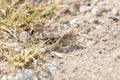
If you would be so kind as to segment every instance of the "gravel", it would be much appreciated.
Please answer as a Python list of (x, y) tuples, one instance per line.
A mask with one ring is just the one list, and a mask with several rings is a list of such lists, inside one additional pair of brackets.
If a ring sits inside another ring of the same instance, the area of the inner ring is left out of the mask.
[(92, 14), (96, 16), (100, 16), (102, 14), (100, 10), (97, 8), (93, 8), (91, 11)]
[(90, 11), (91, 10), (91, 6), (86, 6), (82, 5), (84, 6), (80, 6), (80, 13)]
[(98, 30), (99, 30), (103, 27), (101, 25), (97, 25), (94, 27)]
[(84, 20), (80, 18), (76, 18), (72, 19), (70, 22), (69, 21), (70, 25), (74, 25), (75, 24), (80, 25), (84, 23)]
[(112, 9), (112, 13), (116, 16), (119, 16), (119, 13), (117, 9)]
[[(120, 26), (119, 28), (120, 22), (120, 11), (119, 0), (91, 0), (93, 1), (87, 0), (80, 0), (80, 5), (78, 8), (79, 4), (76, 4), (76, 1), (79, 1), (79, 0), (59, 0), (60, 4), (60, 8), (58, 10), (54, 10), (56, 14), (54, 15), (54, 11), (52, 15), (46, 17), (47, 19), (43, 19), (43, 23), (40, 23), (42, 19), (41, 17), (37, 22), (37, 18), (33, 19), (30, 23), (32, 26), (30, 26), (30, 27), (34, 26), (32, 24), (35, 20), (35, 25), (35, 29), (33, 33), (33, 38), (29, 33), (29, 29), (28, 31), (24, 31), (17, 35), (16, 33), (16, 36), (20, 35), (19, 36), (19, 40), (18, 45), (13, 46), (13, 44), (9, 45), (9, 47), (7, 47), (10, 40), (11, 36), (9, 36), (9, 33), (4, 32), (3, 35), (1, 29), (0, 32), (1, 37), (0, 40), (0, 49), (3, 49), (3, 51), (8, 51), (8, 48), (12, 45), (16, 53), (21, 53), (19, 52), (26, 49), (23, 48), (31, 48), (31, 46), (29, 46), (29, 42), (33, 42), (34, 38), (36, 38), (35, 41), (36, 42), (35, 46), (41, 46), (41, 40), (43, 40), (45, 44), (46, 43), (50, 41), (53, 45), (48, 46), (44, 45), (41, 47), (48, 47), (46, 52), (44, 53), (48, 52), (48, 54), (43, 57), (45, 61), (40, 58), (37, 57), (37, 63), (35, 68), (33, 69), (23, 69), (22, 71), (17, 70), (13, 71), (13, 65), (12, 67), (8, 64), (4, 65), (5, 62), (1, 61), (0, 65), (0, 80), (99, 80), (120, 80), (120, 74), (119, 76), (120, 66)], [(68, 42), (64, 39), (70, 40), (75, 39), (72, 37), (76, 37), (77, 35), (77, 39), (74, 40), (69, 44), (70, 43), (63, 45), (63, 44)], [(60, 40), (60, 45), (56, 43), (55, 42), (59, 40), (59, 35), (64, 35), (61, 40), (61, 37)], [(74, 11), (74, 10), (70, 12), (68, 11), (73, 8), (70, 7), (74, 7), (73, 9), (80, 8), (79, 11)], [(71, 32), (75, 35), (64, 34), (69, 30), (74, 32)], [(21, 42), (27, 42), (25, 46), (23, 43), (23, 46)], [(63, 14), (59, 12), (63, 9)], [(4, 47), (1, 47), (3, 43), (4, 43)], [(38, 9), (41, 6), (37, 6)], [(42, 35), (42, 32), (44, 32), (44, 35)], [(38, 0), (38, 4), (39, 2), (41, 0)], [(47, 1), (51, 1), (49, 0), (44, 0)], [(58, 13), (60, 14), (58, 16), (57, 13)], [(20, 32), (18, 29), (18, 33)], [(70, 45), (72, 42), (73, 44), (71, 45)], [(58, 37), (55, 36), (57, 35)], [(75, 43), (76, 47), (74, 44)], [(0, 59), (1, 60), (1, 56)]]
[(28, 32), (24, 31), (20, 33), (19, 39), (20, 41), (25, 42), (29, 41), (31, 36), (30, 35)]
[(57, 70), (57, 66), (55, 62), (51, 62), (49, 63), (45, 66), (49, 69), (48, 70), (52, 72), (53, 71)]
[(23, 71), (19, 71), (21, 72), (17, 73), (15, 79), (18, 80), (26, 80), (30, 78), (34, 75), (34, 71), (30, 69), (26, 69)]

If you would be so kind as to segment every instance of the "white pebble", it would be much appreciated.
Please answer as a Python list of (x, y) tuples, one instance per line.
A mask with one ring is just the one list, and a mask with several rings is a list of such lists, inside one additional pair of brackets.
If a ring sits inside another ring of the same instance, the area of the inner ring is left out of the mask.
[(76, 1), (78, 0), (58, 0), (62, 2), (60, 3), (66, 4), (64, 5), (69, 5), (75, 2)]
[(28, 33), (25, 31), (24, 31), (20, 33), (20, 38), (19, 36), (20, 41), (21, 41), (25, 42), (30, 40), (30, 36), (29, 33)]
[(7, 79), (8, 77), (8, 80), (12, 80), (13, 79), (12, 75), (8, 75)]
[(15, 80), (22, 80), (23, 78), (23, 74), (20, 72), (19, 74), (18, 72), (15, 78)]
[(1, 80), (7, 80), (7, 78), (5, 74), (4, 76), (2, 76)]
[(91, 10), (92, 14), (93, 14), (97, 16), (100, 16), (101, 14), (101, 12), (98, 8), (94, 8)]
[(53, 71), (57, 70), (57, 66), (55, 62), (52, 62), (47, 64), (47, 68), (51, 71)]
[(79, 18), (74, 18), (76, 19), (72, 19), (69, 23), (71, 24), (69, 25), (74, 25), (75, 24), (79, 25), (84, 23), (84, 20)]
[(120, 15), (119, 14), (118, 10), (114, 9), (113, 8), (112, 13), (116, 16)]
[(101, 29), (102, 26), (100, 25), (98, 25), (94, 27), (98, 30)]
[(80, 12), (85, 12), (90, 11), (91, 7), (89, 6), (80, 6)]
[(30, 78), (34, 75), (34, 71), (30, 69), (26, 69), (23, 71), (23, 75), (24, 79), (26, 79)]

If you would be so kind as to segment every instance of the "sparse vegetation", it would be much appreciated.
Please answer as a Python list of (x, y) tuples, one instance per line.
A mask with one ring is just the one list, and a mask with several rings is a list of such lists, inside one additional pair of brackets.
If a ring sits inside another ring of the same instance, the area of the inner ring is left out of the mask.
[(120, 13), (119, 0), (0, 0), (0, 80), (95, 80), (99, 79), (104, 80), (104, 79), (109, 80), (118, 80), (120, 79), (119, 75), (120, 65), (119, 66), (120, 60), (120, 20)]
[[(53, 15), (53, 13), (56, 8), (55, 4), (54, 3), (50, 6), (48, 6), (44, 3), (43, 5), (38, 6), (34, 6), (33, 2), (32, 1), (28, 2), (24, 1), (25, 2), (18, 0), (11, 1), (9, 0), (3, 1), (1, 0), (0, 3), (4, 5), (0, 5), (1, 9), (1, 15), (0, 20), (1, 18), (1, 23), (0, 27), (1, 31), (6, 32), (8, 32), (8, 36), (9, 34), (11, 35), (17, 40), (18, 40), (18, 36), (17, 31), (22, 30), (20, 29), (24, 30), (23, 28), (27, 27), (28, 30), (28, 27), (30, 31), (30, 28), (34, 28), (34, 26), (31, 27), (31, 23), (32, 25), (36, 25), (35, 21), (36, 22), (39, 22), (41, 24), (45, 21), (42, 21), (47, 19), (46, 17), (50, 15), (52, 13)], [(5, 61), (10, 62), (10, 64), (14, 65), (16, 68), (28, 66), (36, 65), (37, 58), (46, 54), (42, 52), (39, 50), (44, 49), (43, 47), (39, 47), (36, 43), (36, 45), (34, 44), (30, 44), (35, 46), (31, 47), (29, 47), (25, 49), (21, 49), (18, 54), (15, 50), (15, 47), (17, 47), (17, 46), (13, 47), (8, 45), (5, 45), (5, 48), (1, 47), (0, 52), (0, 58)], [(2, 9), (2, 8), (5, 4), (7, 6), (5, 7)], [(43, 40), (40, 45), (44, 42)], [(21, 44), (23, 43), (19, 43)], [(20, 45), (22, 46), (24, 45)], [(26, 44), (27, 46), (27, 43)]]

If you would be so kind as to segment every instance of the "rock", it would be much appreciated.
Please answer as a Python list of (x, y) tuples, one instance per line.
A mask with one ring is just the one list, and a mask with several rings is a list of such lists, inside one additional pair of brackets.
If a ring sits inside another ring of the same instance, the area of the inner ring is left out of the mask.
[(14, 49), (17, 54), (21, 52), (22, 48), (23, 47), (18, 47), (14, 48)]
[(53, 54), (59, 58), (63, 58), (63, 57), (62, 53), (56, 52), (51, 52), (51, 54)]
[(52, 63), (48, 63), (47, 66), (48, 70), (52, 72), (53, 71), (57, 70), (57, 66), (55, 62), (50, 62)]
[(64, 7), (64, 8), (60, 10), (60, 14), (66, 14), (70, 12), (69, 8), (68, 7)]
[(72, 4), (71, 5), (70, 11), (73, 13), (78, 12), (80, 7), (80, 3), (81, 2), (77, 1)]
[(3, 75), (1, 79), (2, 80), (7, 80), (7, 76), (5, 75)]
[(111, 11), (112, 10), (112, 6), (108, 6), (110, 5), (106, 6), (106, 11)]
[(8, 75), (7, 79), (8, 77), (8, 80), (12, 80), (13, 79), (12, 75)]
[(23, 71), (23, 75), (24, 79), (28, 79), (32, 77), (34, 75), (34, 71), (30, 69), (26, 69)]
[[(79, 0), (55, 0), (56, 5), (57, 4), (70, 5), (75, 2)], [(49, 1), (50, 1), (51, 0), (49, 0)]]
[(18, 73), (17, 74), (15, 77), (15, 80), (26, 80), (30, 78), (34, 75), (34, 71), (30, 69), (25, 69), (25, 70)]
[(35, 31), (33, 34), (34, 37), (37, 38), (40, 36), (40, 31)]
[(97, 18), (94, 18), (90, 20), (91, 23), (98, 24), (99, 22)]
[(79, 18), (74, 18), (76, 19), (72, 19), (69, 23), (71, 24), (69, 25), (74, 25), (75, 24), (80, 25), (84, 23), (84, 20)]
[(119, 16), (119, 13), (117, 9), (112, 9), (112, 13), (116, 16)]
[(34, 5), (37, 6), (43, 1), (41, 0), (32, 0), (34, 1)]
[(19, 73), (17, 73), (16, 77), (15, 75), (15, 80), (22, 80), (23, 79), (23, 75), (20, 71)]
[(60, 0), (62, 4), (63, 3), (65, 5), (69, 5), (77, 1), (78, 0)]
[(39, 77), (35, 76), (34, 76), (30, 79), (33, 80), (41, 80)]
[(91, 9), (91, 7), (89, 6), (80, 6), (80, 11), (79, 9), (80, 13), (90, 11)]
[(104, 7), (100, 7), (99, 9), (101, 13), (106, 12), (108, 10)]
[(94, 27), (98, 30), (101, 29), (102, 26), (100, 25), (98, 25)]
[(92, 14), (98, 16), (102, 15), (101, 14), (101, 11), (97, 8), (93, 8), (91, 11)]
[(28, 32), (24, 31), (20, 33), (19, 40), (23, 42), (26, 42), (30, 40), (30, 36)]

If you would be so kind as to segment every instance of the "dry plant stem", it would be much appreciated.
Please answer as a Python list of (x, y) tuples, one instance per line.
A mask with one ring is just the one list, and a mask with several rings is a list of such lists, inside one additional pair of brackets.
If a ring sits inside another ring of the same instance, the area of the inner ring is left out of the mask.
[(3, 14), (3, 18), (4, 16), (5, 18), (6, 14), (5, 10), (1, 9), (0, 10)]
[(17, 40), (18, 40), (17, 36), (13, 33), (12, 32), (12, 31), (4, 26), (1, 27), (1, 28), (9, 33), (11, 34), (9, 35), (11, 35)]

